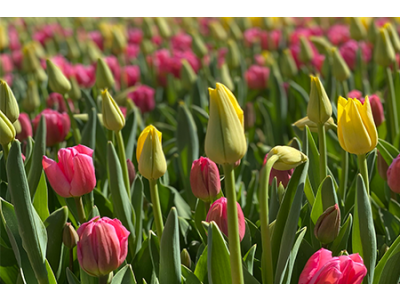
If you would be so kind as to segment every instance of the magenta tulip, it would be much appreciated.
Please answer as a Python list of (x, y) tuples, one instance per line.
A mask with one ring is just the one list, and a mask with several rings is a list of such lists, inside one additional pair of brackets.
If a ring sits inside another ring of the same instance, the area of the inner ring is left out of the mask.
[(127, 88), (133, 86), (139, 81), (140, 77), (140, 71), (139, 67), (134, 65), (129, 65), (131, 66), (125, 66), (121, 71), (121, 78)]
[(396, 193), (400, 194), (400, 154), (399, 156), (395, 158), (389, 167), (387, 171), (387, 182), (391, 190)]
[(18, 118), (19, 121), (21, 126), (21, 132), (16, 135), (16, 138), (21, 141), (22, 141), (28, 138), (28, 137), (32, 137), (32, 127), (30, 119), (27, 113), (20, 113), (19, 117)]
[(269, 78), (270, 71), (269, 68), (264, 67), (256, 65), (252, 65), (245, 73), (245, 76), (247, 84), (250, 89), (263, 89), (267, 87), (267, 83)]
[[(221, 231), (228, 237), (228, 231), (227, 208), (227, 200), (225, 197), (221, 197), (221, 198), (215, 201), (211, 206), (206, 218), (206, 221), (209, 222), (214, 221), (218, 226)], [(245, 234), (245, 221), (243, 212), (239, 203), (236, 201), (237, 207), (238, 217), (239, 233), (240, 240), (241, 242)]]
[(77, 231), (79, 238), (77, 245), (77, 254), (79, 263), (82, 269), (91, 276), (99, 277), (108, 275), (111, 272), (116, 269), (123, 263), (126, 258), (128, 250), (128, 237), (130, 233), (122, 224), (118, 219), (111, 219), (107, 217), (101, 218), (97, 216), (86, 223), (82, 224)]
[(65, 198), (74, 197), (79, 197), (92, 191), (96, 184), (96, 180), (92, 156), (94, 150), (82, 145), (78, 145), (73, 147), (60, 149), (58, 152), (58, 163), (55, 161), (43, 155), (42, 165), (50, 184), (56, 193)]
[(345, 255), (337, 257), (332, 257), (332, 252), (323, 248), (320, 249), (320, 250), (313, 254), (307, 262), (299, 278), (299, 284), (360, 284), (367, 273), (367, 270), (360, 255), (358, 254)]
[(138, 88), (128, 95), (139, 109), (140, 109), (142, 113), (148, 112), (153, 110), (155, 106), (155, 102), (154, 97), (155, 91), (154, 89), (150, 87), (145, 85), (142, 85), (138, 87)]
[[(368, 96), (375, 124), (377, 127), (381, 125), (385, 119), (383, 107), (380, 99), (377, 95), (373, 94), (373, 95)], [(363, 104), (365, 100), (366, 99), (362, 98), (360, 100)]]
[(45, 117), (47, 134), (46, 137), (46, 144), (48, 147), (53, 146), (58, 143), (63, 142), (68, 133), (70, 129), (70, 121), (69, 117), (67, 113), (60, 113), (51, 109), (44, 109), (41, 113), (34, 118), (33, 123), (35, 133), (39, 123), (42, 115)]
[(197, 160), (195, 160), (192, 164), (190, 175), (190, 182), (192, 191), (195, 197), (202, 199), (204, 201), (209, 202), (213, 200), (219, 193), (221, 189), (220, 182), (220, 176), (218, 168), (216, 164), (208, 158), (201, 157)]

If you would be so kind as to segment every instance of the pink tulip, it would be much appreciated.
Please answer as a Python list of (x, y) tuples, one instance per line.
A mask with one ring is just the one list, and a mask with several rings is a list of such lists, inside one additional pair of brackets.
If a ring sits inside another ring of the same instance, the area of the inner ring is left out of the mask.
[(140, 53), (140, 46), (136, 44), (128, 44), (125, 51), (125, 54), (127, 61), (130, 61), (137, 58), (139, 53)]
[(63, 141), (67, 135), (70, 129), (70, 121), (69, 117), (67, 113), (59, 113), (51, 109), (44, 109), (40, 114), (36, 116), (32, 122), (34, 131), (36, 132), (37, 127), (39, 124), (42, 115), (45, 117), (47, 134), (46, 139), (46, 145), (50, 147), (54, 145)]
[(111, 219), (107, 217), (101, 218), (97, 216), (80, 226), (77, 231), (79, 238), (77, 245), (77, 254), (79, 263), (82, 269), (91, 276), (99, 277), (108, 275), (112, 271), (117, 269), (125, 260), (128, 252), (128, 237), (130, 233), (122, 224), (118, 219)]
[(258, 42), (260, 38), (260, 36), (261, 30), (258, 28), (249, 28), (251, 29), (247, 29), (244, 33), (244, 38), (245, 44), (248, 48), (249, 47)]
[(130, 87), (136, 84), (140, 79), (140, 70), (138, 66), (134, 65), (129, 65), (131, 66), (126, 66), (122, 69), (121, 73), (121, 77), (127, 87)]
[(179, 33), (171, 38), (171, 40), (172, 48), (175, 50), (182, 51), (186, 51), (191, 50), (192, 41), (192, 37), (190, 35), (183, 33)]
[(360, 255), (358, 253), (347, 256), (345, 255), (337, 257), (332, 257), (332, 252), (323, 248), (312, 255), (306, 264), (299, 278), (299, 284), (360, 284), (367, 273), (367, 270)]
[(362, 92), (357, 90), (353, 90), (349, 92), (348, 91), (347, 97), (350, 98), (354, 98), (360, 100), (362, 97)]
[(143, 38), (143, 33), (141, 29), (137, 28), (129, 28), (128, 31), (128, 43), (133, 44), (140, 45), (141, 42)]
[(358, 43), (357, 41), (353, 40), (349, 40), (339, 48), (340, 53), (347, 64), (351, 70), (354, 70), (356, 66), (357, 52), (360, 44), (361, 48), (361, 57), (363, 62), (369, 62), (371, 59), (372, 55), (372, 51), (370, 47), (364, 42), (362, 42)]
[(135, 91), (131, 92), (128, 96), (135, 104), (141, 111), (143, 113), (148, 112), (153, 110), (155, 106), (155, 102), (154, 97), (155, 91), (154, 89), (150, 87), (145, 85), (140, 85)]
[[(66, 112), (68, 111), (62, 95), (58, 93), (51, 93), (47, 99), (46, 102), (47, 107), (52, 109), (56, 110), (61, 113)], [(74, 105), (71, 99), (68, 99), (68, 103), (71, 110), (72, 111), (74, 112), (75, 110)]]
[[(279, 187), (279, 183), (283, 183), (281, 184), (286, 188), (293, 173), (294, 169), (293, 169), (286, 171), (282, 171), (272, 168), (271, 171), (269, 179), (269, 185), (272, 185), (273, 180), (276, 176), (277, 180), (277, 184)], [(266, 154), (264, 160), (263, 164), (265, 165), (267, 161), (267, 158), (268, 154)]]
[(269, 78), (270, 71), (269, 68), (256, 65), (252, 65), (245, 73), (245, 76), (247, 84), (250, 89), (264, 89), (267, 87), (267, 83)]
[(11, 73), (13, 70), (13, 63), (12, 56), (9, 54), (0, 54), (0, 65), (4, 74)]
[(387, 171), (387, 182), (390, 189), (394, 192), (400, 194), (400, 154), (399, 156), (395, 158), (389, 167)]
[[(225, 197), (221, 197), (221, 198), (215, 201), (211, 206), (206, 218), (206, 221), (209, 222), (214, 221), (218, 226), (221, 231), (228, 237), (228, 231), (227, 208), (227, 200)], [(238, 214), (239, 233), (240, 240), (241, 242), (245, 234), (245, 221), (243, 213), (240, 204), (236, 202)]]
[(280, 30), (273, 30), (268, 32), (266, 31), (261, 31), (260, 33), (260, 37), (261, 45), (262, 49), (267, 50), (274, 50), (278, 49), (281, 38), (281, 34), (282, 35)]
[(19, 121), (21, 126), (21, 132), (16, 135), (16, 138), (21, 141), (22, 141), (28, 138), (28, 137), (32, 137), (32, 127), (30, 119), (27, 113), (20, 113), (19, 117), (18, 118)]
[(21, 50), (14, 50), (11, 55), (12, 57), (13, 62), (16, 67), (16, 68), (20, 70), (22, 67), (23, 58), (23, 54)]
[(228, 49), (225, 47), (218, 49), (217, 56), (217, 61), (219, 69), (225, 62), (227, 52), (228, 54)]
[(88, 66), (80, 64), (76, 64), (78, 65), (73, 66), (73, 75), (80, 86), (85, 88), (89, 88), (93, 86), (95, 82), (95, 75), (96, 71), (95, 66), (91, 65)]
[(131, 186), (134, 181), (136, 176), (136, 171), (134, 166), (131, 160), (129, 159), (127, 159), (127, 163), (128, 175), (130, 183)]
[(95, 42), (99, 49), (103, 50), (103, 45), (104, 41), (102, 35), (99, 31), (92, 31), (88, 33), (89, 38), (94, 42)]
[(327, 35), (327, 36), (331, 43), (335, 45), (339, 45), (344, 43), (348, 41), (350, 38), (350, 34), (349, 27), (346, 25), (340, 24), (336, 24), (329, 28)]
[(208, 202), (212, 201), (221, 191), (220, 176), (218, 168), (216, 164), (208, 158), (201, 157), (197, 160), (193, 161), (190, 174), (190, 182), (192, 191), (195, 196), (196, 197)]
[(70, 148), (63, 148), (58, 151), (58, 163), (55, 161), (44, 156), (42, 162), (43, 168), (50, 183), (55, 192), (61, 196), (66, 198), (73, 197), (79, 197), (92, 191), (96, 184), (96, 180), (92, 157), (93, 153), (93, 150), (83, 145), (78, 145)]
[[(385, 119), (383, 107), (379, 97), (377, 95), (373, 94), (374, 95), (368, 96), (368, 98), (370, 103), (373, 116), (375, 124), (377, 127), (381, 125)], [(359, 99), (362, 104), (363, 104), (365, 100), (366, 99), (363, 98)]]

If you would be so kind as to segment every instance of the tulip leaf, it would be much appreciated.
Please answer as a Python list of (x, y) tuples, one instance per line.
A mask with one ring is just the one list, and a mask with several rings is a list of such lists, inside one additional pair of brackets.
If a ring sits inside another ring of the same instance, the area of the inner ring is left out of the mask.
[(80, 281), (79, 280), (71, 270), (67, 267), (66, 272), (66, 276), (69, 284), (80, 284)]
[(353, 253), (359, 253), (363, 260), (368, 272), (363, 282), (366, 283), (372, 283), (376, 259), (376, 238), (374, 225), (369, 197), (366, 190), (362, 176), (357, 174), (356, 199), (354, 209), (354, 222), (352, 234), (352, 245)]
[[(399, 262), (393, 265), (394, 260), (390, 261), (388, 260), (395, 256), (397, 257), (400, 252), (400, 235), (393, 243), (383, 256), (379, 262), (375, 269), (373, 282), (374, 284), (381, 283), (382, 279), (383, 272), (386, 268), (385, 274), (386, 272), (385, 278), (382, 280), (388, 281), (389, 281), (390, 277), (390, 273), (394, 273), (395, 271), (389, 266), (387, 267), (388, 263), (394, 266), (398, 269)], [(397, 277), (397, 282), (385, 282), (388, 283), (395, 283), (397, 284), (399, 282)]]
[(159, 272), (160, 258), (160, 246), (158, 237), (156, 236), (154, 232), (150, 230), (148, 238), (149, 242), (149, 246), (150, 258), (151, 260), (153, 273), (152, 276), (158, 277)]
[(197, 278), (203, 283), (208, 283), (208, 271), (207, 266), (208, 250), (208, 246), (206, 245), (203, 251), (196, 264), (196, 265), (194, 273)]
[(333, 256), (337, 256), (342, 250), (346, 250), (347, 248), (348, 241), (352, 227), (353, 219), (351, 214), (350, 213), (346, 221), (341, 227), (338, 235), (334, 241), (332, 243), (330, 247)]
[(384, 159), (386, 163), (390, 166), (390, 165), (395, 157), (396, 158), (399, 154), (399, 151), (392, 145), (386, 141), (382, 139), (378, 139), (378, 142), (377, 147), (380, 153)]
[(310, 172), (308, 174), (310, 178), (310, 182), (314, 192), (318, 190), (319, 185), (320, 181), (320, 174), (319, 167), (320, 163), (319, 156), (320, 156), (316, 145), (314, 139), (308, 126), (305, 126), (304, 133), (304, 135), (307, 134), (307, 138), (303, 142), (307, 141), (308, 145), (307, 150), (308, 148), (308, 153), (306, 153), (307, 157), (308, 155)]
[(48, 200), (47, 185), (45, 176), (44, 171), (42, 171), (39, 183), (36, 190), (33, 200), (33, 205), (41, 220), (44, 222), (49, 215), (48, 202)]
[(303, 227), (303, 228), (299, 230), (296, 234), (296, 241), (294, 245), (292, 250), (291, 250), (289, 259), (285, 274), (286, 282), (288, 284), (290, 284), (292, 277), (293, 270), (299, 249), (302, 242), (305, 234), (307, 230), (307, 227)]
[(142, 243), (142, 239), (143, 217), (143, 185), (142, 180), (140, 176), (136, 176), (136, 177), (133, 183), (131, 194), (131, 199), (132, 205), (136, 214), (135, 217), (135, 246), (136, 244), (135, 250), (136, 248), (135, 253), (136, 253), (140, 250)]
[(93, 154), (93, 161), (95, 158), (94, 154), (95, 156), (96, 136), (96, 127), (97, 123), (96, 122), (97, 114), (96, 109), (92, 107), (89, 112), (89, 118), (82, 133), (81, 144), (86, 146), (90, 148), (94, 151)]
[(228, 248), (225, 243), (223, 236), (218, 227), (214, 221), (212, 221), (209, 226), (208, 231), (208, 259), (207, 257), (208, 265), (208, 280), (210, 284), (232, 284), (230, 261)]
[(7, 171), (9, 179), (9, 185), (11, 197), (18, 223), (19, 232), (22, 240), (23, 247), (27, 253), (36, 277), (40, 283), (48, 283), (48, 278), (45, 261), (47, 240), (47, 235), (45, 227), (42, 221), (41, 221), (32, 204), (27, 180), (22, 160), (20, 145), (19, 141), (13, 141), (7, 162)]
[(314, 204), (313, 203), (311, 214), (311, 218), (315, 226), (318, 219), (323, 213), (327, 209), (332, 206), (338, 203), (336, 192), (334, 188), (333, 181), (331, 176), (327, 176), (322, 182), (319, 187), (317, 193)]
[(49, 284), (57, 284), (57, 282), (53, 272), (49, 263), (46, 258), (46, 260), (45, 261)]
[(200, 237), (205, 245), (206, 243), (207, 245), (207, 237), (206, 232), (203, 227), (202, 222), (206, 220), (207, 211), (206, 210), (205, 203), (201, 200), (199, 199), (197, 202), (196, 211), (195, 209), (195, 214), (194, 219), (195, 217), (195, 222), (196, 228), (200, 235)]
[(92, 209), (87, 218), (88, 220), (92, 220), (91, 219), (98, 216), (99, 217), (101, 216), (99, 210), (95, 204)]
[(127, 264), (116, 273), (113, 278), (111, 282), (111, 284), (135, 284), (137, 283), (133, 272), (132, 267), (130, 264)]
[(181, 262), (180, 255), (179, 230), (178, 216), (176, 208), (173, 207), (170, 212), (166, 221), (164, 230), (161, 237), (160, 246), (160, 258), (159, 281), (162, 284), (177, 284), (181, 283)]
[(149, 266), (152, 266), (152, 263), (150, 255), (149, 246), (149, 239), (145, 239), (142, 245), (142, 246), (132, 262), (132, 267), (134, 271), (135, 269), (135, 275), (139, 282), (142, 282), (143, 279), (150, 282), (153, 271)]
[(255, 244), (254, 244), (245, 255), (243, 258), (243, 261), (244, 265), (248, 271), (252, 276), (253, 273), (253, 268), (254, 258), (256, 250), (257, 245)]
[(126, 122), (124, 127), (122, 130), (122, 135), (125, 142), (125, 150), (126, 158), (132, 160), (133, 160), (134, 156), (134, 148), (136, 143), (137, 123), (137, 114), (136, 110), (132, 110), (128, 115), (126, 119)]
[(173, 187), (159, 183), (159, 193), (161, 202), (166, 202), (168, 206), (166, 207), (170, 207), (175, 206), (178, 214), (181, 217), (187, 219), (191, 219), (191, 209), (187, 202), (182, 197), (178, 191)]
[(371, 182), (374, 174), (375, 168), (375, 162), (377, 155), (377, 150), (375, 149), (368, 154), (366, 161), (367, 159), (368, 176), (369, 182)]
[(201, 284), (200, 280), (199, 280), (193, 272), (185, 266), (183, 265), (181, 265), (181, 269), (182, 275), (185, 279), (184, 282), (186, 284)]

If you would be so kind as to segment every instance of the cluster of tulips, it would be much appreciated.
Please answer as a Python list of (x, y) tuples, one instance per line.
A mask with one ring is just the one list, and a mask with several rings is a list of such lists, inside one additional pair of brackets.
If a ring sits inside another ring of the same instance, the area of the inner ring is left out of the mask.
[(0, 283), (124, 283), (243, 284), (274, 283), (327, 284), (400, 283), (400, 57), (400, 18), (145, 18), (3, 18), (0, 24)]

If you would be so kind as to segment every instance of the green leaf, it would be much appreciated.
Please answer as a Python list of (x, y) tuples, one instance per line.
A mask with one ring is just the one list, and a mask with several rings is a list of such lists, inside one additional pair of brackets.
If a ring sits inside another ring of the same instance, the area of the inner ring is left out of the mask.
[(137, 283), (133, 272), (132, 267), (130, 264), (127, 264), (116, 273), (113, 278), (111, 282), (111, 284), (135, 284)]
[(182, 275), (185, 279), (185, 284), (201, 284), (200, 280), (196, 277), (194, 273), (185, 266), (183, 265), (181, 265), (181, 269)]
[(334, 188), (333, 181), (331, 176), (327, 176), (322, 182), (318, 189), (314, 204), (313, 203), (311, 214), (311, 219), (315, 225), (320, 216), (326, 209), (338, 203), (336, 192)]
[(186, 219), (191, 219), (191, 211), (190, 207), (177, 190), (173, 187), (166, 185), (160, 183), (158, 186), (159, 188), (160, 201), (165, 202), (172, 203), (176, 208), (178, 215)]
[[(374, 284), (381, 283), (381, 277), (383, 273), (384, 269), (386, 269), (385, 273), (388, 273), (384, 276), (388, 276), (384, 279), (386, 280), (390, 278), (389, 273), (395, 272), (393, 271), (395, 270), (390, 270), (390, 267), (385, 267), (389, 264), (393, 264), (393, 260), (389, 262), (389, 259), (393, 256), (397, 256), (400, 252), (400, 235), (394, 242), (381, 259), (375, 269), (373, 282)], [(386, 282), (389, 283), (398, 283), (398, 279), (397, 282)], [(398, 263), (394, 265), (398, 268)]]
[(255, 244), (254, 244), (245, 255), (243, 258), (244, 265), (248, 271), (252, 276), (253, 273), (253, 268), (254, 258), (256, 250), (257, 245)]
[(160, 246), (158, 237), (156, 236), (154, 232), (150, 230), (148, 238), (149, 244), (149, 250), (153, 273), (152, 276), (158, 278), (159, 276), (160, 255)]
[(53, 272), (50, 265), (47, 260), (47, 258), (45, 261), (47, 273), (48, 275), (48, 280), (49, 284), (57, 284), (57, 282)]
[(376, 259), (377, 246), (376, 245), (376, 237), (370, 202), (364, 183), (362, 176), (357, 174), (356, 200), (354, 210), (355, 215), (352, 236), (352, 245), (353, 253), (359, 253), (363, 260), (368, 272), (363, 281), (365, 283), (372, 283)]
[(200, 237), (205, 245), (207, 244), (207, 237), (206, 232), (203, 227), (202, 222), (206, 220), (207, 211), (206, 210), (205, 204), (202, 200), (198, 200), (197, 203), (195, 212), (195, 216), (194, 216), (196, 228), (200, 235)]
[(291, 280), (294, 266), (297, 256), (298, 251), (303, 240), (305, 234), (307, 230), (307, 227), (304, 227), (296, 234), (297, 238), (292, 250), (290, 254), (288, 266), (285, 273), (286, 275), (286, 283), (289, 284)]
[[(96, 141), (96, 123), (97, 115), (96, 108), (92, 107), (89, 112), (89, 118), (82, 133), (81, 144), (86, 146), (90, 148), (94, 151), (95, 151)], [(93, 153), (93, 160), (95, 159), (94, 154), (96, 153)]]
[(179, 232), (179, 227), (177, 210), (173, 207), (170, 212), (166, 221), (164, 230), (162, 234), (160, 245), (160, 259), (159, 282), (162, 284), (179, 284), (181, 281), (181, 262), (180, 255)]
[(67, 266), (66, 273), (67, 279), (69, 284), (80, 284), (80, 282), (78, 278), (74, 275), (68, 267)]
[(208, 231), (208, 280), (210, 284), (232, 284), (230, 261), (228, 249), (225, 243), (223, 236), (218, 227), (214, 221), (212, 221), (209, 226)]
[(142, 180), (140, 176), (136, 176), (136, 177), (133, 183), (131, 194), (131, 199), (132, 205), (136, 214), (135, 217), (135, 246), (136, 244), (135, 250), (135, 254), (139, 251), (142, 245), (143, 211), (143, 185)]
[(134, 154), (134, 148), (136, 143), (137, 123), (137, 114), (136, 110), (132, 110), (128, 115), (126, 119), (126, 122), (124, 127), (122, 130), (122, 135), (125, 142), (126, 140), (125, 146), (125, 150), (126, 158), (133, 160)]
[(317, 190), (320, 182), (319, 163), (320, 165), (319, 156), (320, 156), (316, 145), (310, 130), (306, 125), (304, 132), (304, 134), (307, 134), (308, 150), (307, 156), (308, 156), (310, 172), (308, 174), (310, 178), (310, 182), (314, 192)]
[(203, 283), (208, 283), (208, 271), (207, 266), (208, 250), (208, 246), (206, 245), (203, 251), (196, 264), (195, 270), (194, 273), (197, 278)]
[(44, 222), (49, 215), (50, 214), (48, 208), (48, 202), (47, 185), (45, 176), (44, 171), (42, 171), (39, 183), (36, 190), (33, 201), (33, 205), (41, 220)]
[(350, 234), (352, 226), (352, 221), (353, 219), (351, 214), (350, 213), (345, 223), (341, 227), (338, 235), (330, 247), (333, 256), (337, 256), (342, 250), (346, 250), (347, 248), (348, 241)]
[(389, 165), (392, 163), (393, 159), (397, 157), (399, 155), (399, 151), (392, 145), (386, 141), (382, 139), (378, 139), (378, 141), (377, 148), (387, 164)]

